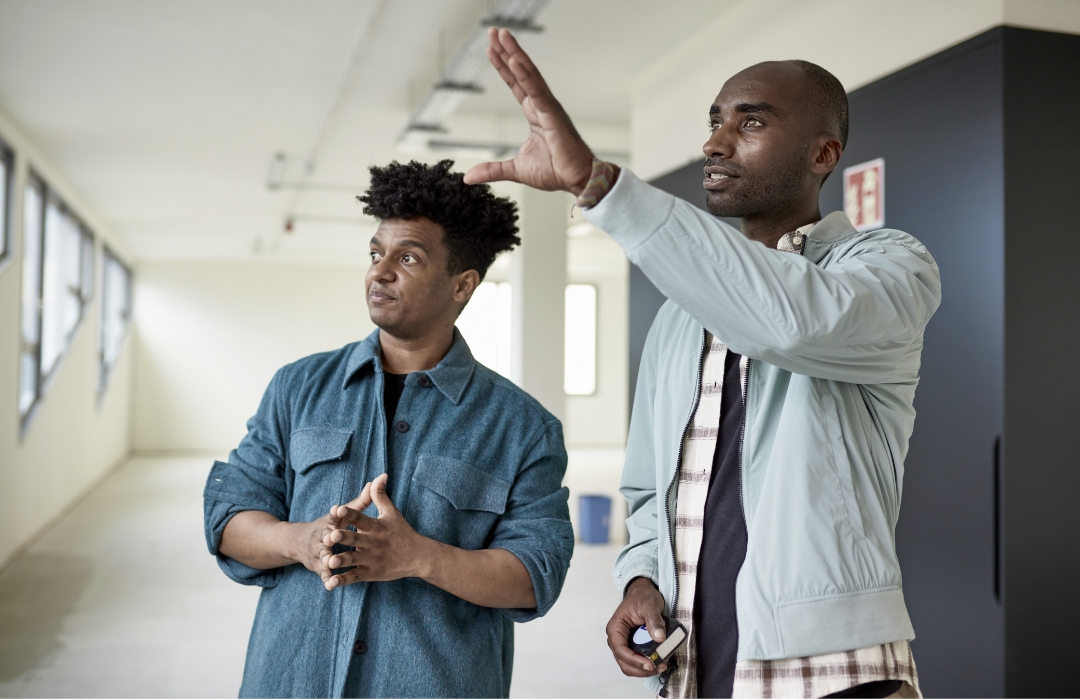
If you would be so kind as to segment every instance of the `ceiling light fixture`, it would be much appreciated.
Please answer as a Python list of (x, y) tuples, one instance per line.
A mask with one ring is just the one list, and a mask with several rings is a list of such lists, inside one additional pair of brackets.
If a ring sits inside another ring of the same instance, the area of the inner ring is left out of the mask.
[(411, 116), (409, 123), (399, 137), (398, 142), (414, 146), (427, 146), (430, 135), (447, 133), (443, 123), (457, 108), (467, 95), (481, 93), (484, 89), (476, 82), (488, 66), (486, 51), (488, 45), (487, 28), (492, 26), (503, 27), (518, 32), (539, 32), (543, 29), (535, 23), (535, 19), (550, 0), (498, 0), (491, 11), (469, 35)]

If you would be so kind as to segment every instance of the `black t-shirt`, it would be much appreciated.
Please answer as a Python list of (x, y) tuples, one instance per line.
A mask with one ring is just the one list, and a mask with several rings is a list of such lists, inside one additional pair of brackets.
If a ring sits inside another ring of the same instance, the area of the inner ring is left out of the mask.
[(384, 406), (386, 414), (386, 423), (389, 430), (393, 428), (396, 410), (405, 386), (408, 374), (392, 374), (384, 371)]
[(702, 698), (730, 698), (732, 694), (738, 644), (738, 630), (735, 603), (735, 583), (746, 555), (747, 533), (742, 503), (741, 458), (744, 411), (740, 372), (741, 356), (730, 351), (726, 352), (719, 428), (704, 515), (701, 549), (698, 562), (694, 615), (697, 656), (698, 696)]
[[(747, 534), (742, 504), (741, 459), (744, 413), (740, 373), (740, 356), (728, 350), (725, 363), (718, 436), (704, 515), (702, 544), (698, 563), (694, 617), (697, 652), (698, 698), (728, 698), (732, 696), (738, 644), (738, 629), (735, 601), (735, 583), (746, 554)], [(901, 681), (887, 680), (867, 683), (826, 696), (849, 698), (885, 698), (900, 690)]]

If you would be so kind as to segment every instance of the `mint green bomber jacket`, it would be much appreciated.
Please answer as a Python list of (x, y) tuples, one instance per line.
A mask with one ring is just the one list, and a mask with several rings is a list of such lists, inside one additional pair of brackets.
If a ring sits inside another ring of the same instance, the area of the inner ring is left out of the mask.
[(828, 215), (809, 232), (803, 256), (770, 249), (696, 207), (646, 184), (624, 168), (612, 190), (584, 216), (618, 242), (628, 256), (669, 299), (656, 316), (645, 344), (632, 412), (621, 491), (629, 503), (629, 542), (618, 557), (613, 572), (620, 589), (639, 576), (656, 582), (671, 612), (678, 595), (672, 546), (675, 485), (682, 441), (698, 392), (697, 380), (705, 328), (749, 361), (741, 471), (742, 499), (748, 534), (747, 553), (735, 587), (740, 661), (816, 655), (915, 638), (904, 600), (894, 537), (902, 490), (904, 462), (915, 417), (913, 402), (926, 323), (940, 304), (940, 278), (936, 262), (916, 238), (895, 229), (858, 233), (841, 211)]

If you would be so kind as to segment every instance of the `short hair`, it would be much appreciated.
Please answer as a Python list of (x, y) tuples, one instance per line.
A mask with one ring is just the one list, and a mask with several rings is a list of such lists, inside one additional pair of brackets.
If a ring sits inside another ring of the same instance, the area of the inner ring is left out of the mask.
[(475, 268), (482, 279), (498, 254), (519, 245), (517, 205), (508, 198), (494, 196), (489, 185), (464, 184), (462, 172), (451, 172), (453, 161), (443, 160), (433, 166), (415, 161), (404, 164), (395, 161), (384, 167), (374, 166), (370, 168), (371, 182), (367, 192), (356, 198), (366, 205), (363, 212), (380, 220), (424, 217), (441, 226), (444, 232), (444, 241), (449, 253), (448, 270), (451, 275)]
[(821, 132), (839, 138), (842, 148), (846, 148), (849, 131), (849, 106), (847, 94), (842, 84), (833, 74), (816, 64), (802, 60), (785, 61), (801, 69), (808, 84), (808, 97), (814, 112), (822, 115)]

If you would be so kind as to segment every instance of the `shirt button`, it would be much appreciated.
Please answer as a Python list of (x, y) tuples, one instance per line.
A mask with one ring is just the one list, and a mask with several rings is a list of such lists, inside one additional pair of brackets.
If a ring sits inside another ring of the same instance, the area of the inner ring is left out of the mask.
[(357, 641), (354, 645), (353, 649), (355, 654), (361, 655), (366, 653), (367, 649), (367, 644), (363, 641)]
[(426, 375), (421, 375), (418, 380), (419, 386), (424, 387), (429, 387), (431, 383), (430, 378)]
[(395, 428), (400, 433), (404, 433), (408, 431), (410, 427), (407, 421), (402, 420), (397, 422)]

